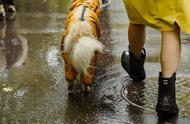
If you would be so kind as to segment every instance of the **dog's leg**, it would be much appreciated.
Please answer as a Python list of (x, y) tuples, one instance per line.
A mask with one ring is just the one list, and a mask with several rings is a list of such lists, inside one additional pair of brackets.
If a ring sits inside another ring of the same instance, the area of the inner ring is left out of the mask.
[(71, 63), (72, 62), (67, 62), (70, 60), (66, 57), (69, 57), (65, 55), (64, 57), (65, 63), (65, 77), (68, 83), (68, 88), (69, 92), (71, 90), (73, 90), (73, 82), (76, 78), (77, 73), (75, 71)]
[(68, 90), (71, 91), (73, 90), (74, 81), (76, 78), (77, 73), (76, 72), (74, 69), (74, 68), (68, 54), (64, 52), (64, 41), (65, 33), (62, 38), (61, 45), (61, 54), (64, 60), (65, 70), (65, 76), (66, 80), (68, 83)]
[(74, 87), (74, 82), (72, 81), (68, 81), (67, 79), (68, 85), (68, 91), (71, 92), (73, 91)]
[(84, 85), (85, 86), (84, 90), (85, 92), (89, 92), (91, 90), (92, 82), (95, 71), (95, 67), (97, 59), (97, 52), (94, 57), (92, 59), (90, 66), (87, 71), (87, 72), (86, 76), (85, 74), (81, 74), (81, 81)]

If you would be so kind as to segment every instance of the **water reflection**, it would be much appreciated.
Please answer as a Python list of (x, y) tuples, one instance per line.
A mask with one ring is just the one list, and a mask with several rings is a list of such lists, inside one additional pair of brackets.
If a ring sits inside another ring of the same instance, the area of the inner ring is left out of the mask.
[(131, 81), (130, 81), (131, 83), (127, 85), (126, 89), (127, 90), (123, 92), (127, 92), (127, 97), (128, 101), (132, 101), (131, 102), (127, 107), (129, 115), (129, 118), (131, 122), (136, 123), (142, 123), (144, 122), (143, 118), (144, 112), (144, 108), (143, 110), (145, 103), (144, 91), (145, 87), (145, 82), (141, 82), (135, 83)]
[(13, 66), (18, 67), (16, 66), (21, 66), (24, 62), (27, 56), (28, 48), (27, 43), (27, 39), (26, 39), (22, 36), (17, 34), (15, 25), (15, 21), (10, 21), (12, 20), (4, 22), (5, 21), (0, 22), (0, 76), (2, 76), (2, 74), (6, 73), (6, 71), (9, 67)]
[(178, 115), (166, 116), (158, 116), (158, 120), (157, 124), (176, 124), (177, 122), (177, 120), (179, 115), (177, 114)]
[(92, 94), (88, 94), (79, 93), (75, 94), (69, 95), (68, 99), (66, 103), (66, 108), (64, 114), (64, 120), (68, 123), (86, 124), (88, 123), (91, 124), (96, 123), (98, 118), (96, 117), (97, 105), (94, 101), (96, 101), (96, 99), (94, 95)]

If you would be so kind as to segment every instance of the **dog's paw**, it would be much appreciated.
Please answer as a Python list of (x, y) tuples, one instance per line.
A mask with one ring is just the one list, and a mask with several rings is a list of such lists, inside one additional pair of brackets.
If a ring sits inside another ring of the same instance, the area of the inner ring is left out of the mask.
[(67, 81), (68, 83), (68, 91), (73, 91), (74, 85), (73, 81)]
[(84, 88), (84, 92), (87, 93), (91, 92), (92, 90), (92, 86), (88, 85), (85, 85)]

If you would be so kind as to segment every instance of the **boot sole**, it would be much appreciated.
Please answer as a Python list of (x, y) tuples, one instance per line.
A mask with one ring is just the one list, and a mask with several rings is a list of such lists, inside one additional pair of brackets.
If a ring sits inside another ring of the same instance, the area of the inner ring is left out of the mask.
[(157, 105), (156, 108), (157, 114), (160, 115), (165, 115), (166, 116), (179, 114), (178, 113), (179, 110), (177, 106), (171, 106), (173, 107), (169, 106), (161, 106)]

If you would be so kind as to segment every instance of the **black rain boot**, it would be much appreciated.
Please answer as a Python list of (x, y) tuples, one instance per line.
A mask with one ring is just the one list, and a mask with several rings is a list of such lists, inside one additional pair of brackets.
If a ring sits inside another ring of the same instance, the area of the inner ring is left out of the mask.
[(176, 103), (176, 94), (175, 87), (176, 73), (173, 74), (172, 77), (168, 78), (164, 78), (162, 77), (162, 73), (160, 72), (159, 76), (159, 80), (158, 97), (158, 101), (156, 106), (156, 110), (158, 115), (166, 115), (166, 116), (178, 114), (178, 107)]
[(146, 52), (144, 48), (143, 49), (143, 50), (140, 57), (139, 58), (135, 58), (135, 57), (130, 48), (129, 46), (129, 51), (125, 51), (122, 53), (121, 62), (122, 67), (126, 70), (129, 75), (133, 80), (133, 81), (138, 82), (139, 82), (145, 79), (146, 75), (144, 68), (144, 64), (146, 56)]
[(6, 0), (6, 4), (11, 5), (15, 5), (15, 0)]

